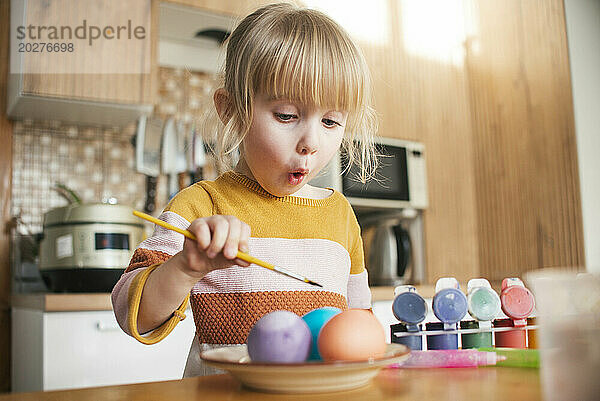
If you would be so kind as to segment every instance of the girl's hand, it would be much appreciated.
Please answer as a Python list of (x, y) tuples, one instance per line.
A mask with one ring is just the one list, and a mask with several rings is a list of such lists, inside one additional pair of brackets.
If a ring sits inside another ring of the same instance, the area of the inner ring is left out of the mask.
[(238, 250), (248, 252), (248, 242), (251, 231), (250, 226), (234, 216), (222, 215), (215, 215), (210, 217), (195, 219), (187, 229), (196, 236), (197, 241), (185, 238), (183, 250), (180, 254), (181, 263), (180, 268), (190, 276), (199, 279), (211, 271), (226, 268), (235, 265), (246, 267), (251, 264), (236, 257)]

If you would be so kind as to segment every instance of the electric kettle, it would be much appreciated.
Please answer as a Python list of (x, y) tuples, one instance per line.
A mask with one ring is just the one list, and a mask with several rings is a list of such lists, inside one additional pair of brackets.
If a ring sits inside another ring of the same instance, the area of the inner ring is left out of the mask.
[(392, 219), (382, 219), (375, 224), (370, 226), (364, 230), (363, 240), (365, 251), (365, 260), (369, 278), (369, 285), (376, 286), (395, 286), (405, 284), (410, 281), (412, 268), (411, 259), (412, 250), (411, 241), (408, 231), (403, 227), (400, 221)]

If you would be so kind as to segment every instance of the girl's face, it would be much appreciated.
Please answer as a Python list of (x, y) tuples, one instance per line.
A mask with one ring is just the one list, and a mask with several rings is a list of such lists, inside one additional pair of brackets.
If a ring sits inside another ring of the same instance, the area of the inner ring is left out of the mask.
[(259, 94), (254, 100), (254, 112), (251, 126), (243, 142), (243, 148), (237, 170), (256, 180), (263, 188), (273, 195), (278, 196), (294, 195), (323, 168), (324, 168), (339, 149), (344, 132), (348, 114), (342, 111), (320, 108), (282, 99), (273, 99)]

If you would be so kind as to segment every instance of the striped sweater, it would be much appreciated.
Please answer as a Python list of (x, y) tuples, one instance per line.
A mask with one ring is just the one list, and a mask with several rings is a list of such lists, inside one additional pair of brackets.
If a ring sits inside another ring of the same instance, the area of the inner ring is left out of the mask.
[[(185, 230), (194, 219), (218, 214), (235, 216), (249, 225), (252, 229), (248, 253), (258, 258), (297, 273), (321, 284), (322, 289), (254, 265), (247, 267), (236, 266), (211, 272), (195, 284), (190, 293), (191, 307), (196, 327), (196, 334), (186, 368), (185, 377), (206, 373), (196, 354), (209, 345), (243, 344), (251, 328), (264, 314), (276, 310), (288, 310), (302, 315), (315, 308), (332, 305), (341, 308), (371, 308), (371, 297), (364, 262), (360, 229), (352, 208), (342, 194), (336, 191), (326, 199), (312, 199), (289, 196), (277, 197), (270, 194), (254, 181), (230, 171), (213, 181), (201, 181), (183, 190), (172, 199), (159, 218)], [(133, 322), (137, 322), (129, 316), (133, 302), (140, 301), (142, 281), (138, 279), (145, 270), (165, 261), (183, 249), (184, 237), (180, 234), (157, 226), (152, 236), (143, 241), (134, 252), (130, 264), (112, 292), (112, 300), (117, 320), (124, 331), (131, 335)]]

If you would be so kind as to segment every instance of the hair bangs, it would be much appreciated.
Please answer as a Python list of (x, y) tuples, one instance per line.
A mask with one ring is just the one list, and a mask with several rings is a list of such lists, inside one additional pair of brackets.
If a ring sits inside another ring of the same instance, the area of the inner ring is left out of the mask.
[(255, 61), (252, 79), (254, 93), (261, 93), (276, 99), (284, 98), (310, 105), (354, 113), (364, 104), (365, 88), (364, 66), (359, 65), (362, 58), (357, 55), (358, 49), (345, 37), (341, 37), (339, 31), (324, 29), (322, 25), (317, 26), (307, 15), (305, 19), (298, 19), (290, 21), (281, 21), (280, 37), (275, 41), (271, 39), (272, 48), (262, 53), (262, 57)]

